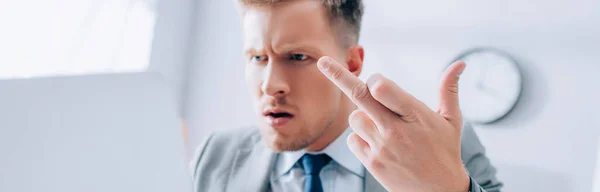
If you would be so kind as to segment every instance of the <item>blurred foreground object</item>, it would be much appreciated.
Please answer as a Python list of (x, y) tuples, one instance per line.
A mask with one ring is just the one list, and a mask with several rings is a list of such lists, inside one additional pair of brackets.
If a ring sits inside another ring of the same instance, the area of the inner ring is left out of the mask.
[(52, 192), (119, 192), (142, 191), (148, 192), (181, 191), (191, 191), (191, 182), (185, 158), (183, 139), (171, 92), (159, 75), (148, 73), (121, 74), (0, 81), (0, 149), (0, 192), (35, 192), (39, 191)]

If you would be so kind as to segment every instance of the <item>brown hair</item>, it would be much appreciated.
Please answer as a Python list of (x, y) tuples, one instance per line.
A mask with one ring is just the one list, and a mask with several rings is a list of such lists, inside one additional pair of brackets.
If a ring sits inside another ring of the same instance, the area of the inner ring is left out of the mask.
[[(346, 46), (350, 46), (354, 45), (358, 42), (360, 31), (362, 18), (364, 7), (362, 0), (321, 0), (322, 4), (326, 7), (331, 17), (332, 24), (336, 24), (341, 23), (341, 25), (336, 25), (336, 28), (340, 34), (340, 39)], [(272, 4), (291, 0), (237, 0), (244, 5), (268, 5)]]

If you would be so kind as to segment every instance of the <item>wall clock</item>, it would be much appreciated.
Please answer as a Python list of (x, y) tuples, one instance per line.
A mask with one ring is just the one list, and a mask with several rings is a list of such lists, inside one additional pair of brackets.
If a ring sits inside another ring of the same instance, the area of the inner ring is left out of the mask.
[(467, 66), (459, 81), (459, 101), (464, 119), (470, 122), (478, 124), (488, 124), (493, 123), (501, 119), (511, 112), (515, 106), (521, 95), (522, 89), (522, 76), (517, 61), (508, 54), (500, 50), (492, 48), (476, 48), (465, 52), (459, 55), (454, 61), (461, 60), (465, 62)]

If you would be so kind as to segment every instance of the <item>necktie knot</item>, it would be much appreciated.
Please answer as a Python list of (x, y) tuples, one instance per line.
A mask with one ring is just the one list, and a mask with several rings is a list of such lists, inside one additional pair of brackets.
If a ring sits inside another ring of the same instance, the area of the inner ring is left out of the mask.
[(331, 159), (328, 155), (324, 154), (312, 155), (314, 154), (305, 154), (301, 159), (301, 161), (304, 171), (306, 175), (318, 175), (323, 167), (328, 164), (331, 160)]

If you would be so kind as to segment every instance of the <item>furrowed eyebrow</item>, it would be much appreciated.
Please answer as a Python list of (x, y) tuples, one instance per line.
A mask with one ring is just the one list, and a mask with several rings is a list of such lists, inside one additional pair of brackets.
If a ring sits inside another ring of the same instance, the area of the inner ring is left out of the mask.
[(257, 50), (253, 48), (248, 48), (250, 49), (245, 49), (244, 54), (245, 55), (252, 55), (258, 52)]
[(277, 52), (287, 54), (295, 52), (303, 52), (316, 53), (320, 52), (318, 48), (313, 46), (310, 44), (287, 44), (280, 46), (277, 48)]

